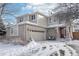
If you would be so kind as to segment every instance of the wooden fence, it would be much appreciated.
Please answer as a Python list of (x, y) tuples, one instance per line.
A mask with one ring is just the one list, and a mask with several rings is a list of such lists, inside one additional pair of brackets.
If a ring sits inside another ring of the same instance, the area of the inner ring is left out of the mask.
[(73, 34), (73, 40), (76, 40), (74, 39), (79, 40), (79, 32), (75, 32), (71, 33)]

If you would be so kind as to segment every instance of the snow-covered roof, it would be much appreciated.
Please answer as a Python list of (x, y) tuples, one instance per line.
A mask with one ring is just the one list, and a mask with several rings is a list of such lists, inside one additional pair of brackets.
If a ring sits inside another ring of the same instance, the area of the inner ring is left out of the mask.
[(75, 23), (79, 23), (79, 19), (76, 19), (72, 22)]
[(54, 25), (49, 25), (48, 28), (60, 27), (62, 27), (66, 25), (64, 24), (56, 24)]
[(17, 24), (13, 25), (15, 24), (8, 24), (10, 25), (6, 25), (6, 29), (8, 27), (12, 27), (17, 26)]

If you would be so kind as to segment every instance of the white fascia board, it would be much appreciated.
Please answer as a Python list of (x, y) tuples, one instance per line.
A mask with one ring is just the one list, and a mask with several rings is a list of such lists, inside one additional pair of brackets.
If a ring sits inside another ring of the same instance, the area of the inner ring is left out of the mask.
[(27, 22), (23, 22), (16, 24), (19, 25), (26, 24), (36, 26), (46, 28), (45, 26), (41, 26), (36, 23), (31, 23), (33, 22), (25, 21)]
[(17, 24), (19, 25), (26, 24), (37, 25), (38, 25), (38, 24), (27, 21), (25, 22), (21, 22)]

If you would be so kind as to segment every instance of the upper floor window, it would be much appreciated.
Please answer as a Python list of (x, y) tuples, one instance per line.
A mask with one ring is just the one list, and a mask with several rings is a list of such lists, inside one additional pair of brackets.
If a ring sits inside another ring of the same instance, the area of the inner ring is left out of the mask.
[(33, 20), (35, 20), (35, 15), (32, 15), (31, 18)]
[(20, 21), (21, 22), (23, 22), (23, 18), (21, 16)]
[(50, 17), (49, 19), (49, 23), (52, 23), (52, 19)]

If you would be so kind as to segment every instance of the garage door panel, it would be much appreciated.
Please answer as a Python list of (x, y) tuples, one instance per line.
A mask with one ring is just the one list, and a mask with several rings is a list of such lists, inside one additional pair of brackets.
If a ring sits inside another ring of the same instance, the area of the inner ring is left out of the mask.
[(32, 39), (36, 40), (37, 41), (44, 40), (44, 32), (31, 32)]

